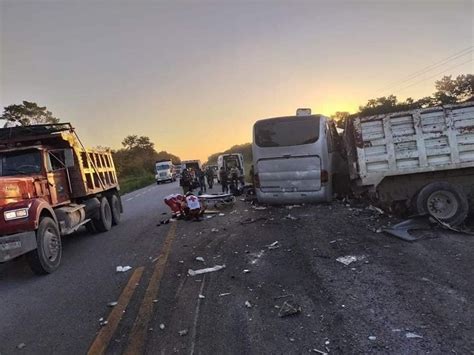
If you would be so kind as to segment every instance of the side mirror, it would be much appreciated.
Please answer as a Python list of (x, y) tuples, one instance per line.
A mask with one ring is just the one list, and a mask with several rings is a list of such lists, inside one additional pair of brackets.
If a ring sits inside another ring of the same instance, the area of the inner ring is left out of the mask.
[(65, 164), (66, 168), (70, 168), (74, 167), (75, 163), (74, 162), (74, 153), (72, 149), (69, 148), (64, 150)]

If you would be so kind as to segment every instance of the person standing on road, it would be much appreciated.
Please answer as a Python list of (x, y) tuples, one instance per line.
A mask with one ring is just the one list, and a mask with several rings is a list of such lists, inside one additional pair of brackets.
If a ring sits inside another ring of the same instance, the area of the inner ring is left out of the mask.
[(183, 194), (186, 195), (186, 193), (192, 191), (192, 178), (190, 173), (188, 169), (184, 169), (181, 176), (180, 183), (180, 184), (183, 189)]
[(199, 182), (200, 188), (200, 192), (202, 193), (207, 191), (205, 179), (205, 175), (204, 171), (202, 171), (199, 167), (196, 172), (197, 177)]
[(214, 188), (213, 187), (214, 179), (214, 172), (212, 168), (210, 167), (208, 167), (206, 171), (206, 175), (209, 188), (210, 189)]
[(222, 186), (222, 193), (228, 193), (229, 189), (228, 188), (228, 174), (225, 168), (223, 167), (221, 167), (219, 173), (219, 179)]
[(240, 176), (240, 172), (238, 168), (234, 166), (234, 167), (231, 168), (230, 172), (231, 178), (231, 182), (230, 184), (232, 193), (236, 193), (239, 188), (239, 184), (240, 180), (239, 178)]

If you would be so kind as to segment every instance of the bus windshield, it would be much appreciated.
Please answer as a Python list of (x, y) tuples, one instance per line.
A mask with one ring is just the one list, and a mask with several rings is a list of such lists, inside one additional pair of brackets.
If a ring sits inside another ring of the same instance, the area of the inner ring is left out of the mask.
[(319, 138), (319, 125), (320, 121), (319, 117), (313, 116), (308, 116), (306, 117), (290, 117), (278, 118), (260, 121), (255, 124), (255, 143), (260, 147), (278, 147), (291, 146), (315, 143)]

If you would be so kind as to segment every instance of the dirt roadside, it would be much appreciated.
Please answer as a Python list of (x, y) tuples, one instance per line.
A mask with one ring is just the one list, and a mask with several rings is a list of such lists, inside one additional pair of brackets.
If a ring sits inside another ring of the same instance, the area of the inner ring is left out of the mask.
[[(473, 263), (474, 237), (434, 230), (417, 242), (409, 243), (372, 230), (389, 221), (364, 208), (352, 208), (341, 204), (306, 206), (290, 209), (285, 207), (256, 210), (248, 203), (238, 201), (234, 207), (224, 211), (225, 216), (215, 216), (200, 223), (178, 221), (177, 235), (160, 290), (147, 344), (147, 353), (173, 353), (280, 354), (317, 352), (338, 353), (394, 353), (401, 354), (424, 353), (474, 353), (473, 326), (474, 313), (472, 302), (474, 291)], [(226, 269), (203, 275), (188, 276), (187, 269), (197, 269), (226, 264)], [(302, 311), (295, 315), (280, 317), (286, 302)], [(335, 259), (349, 254), (360, 259), (346, 266)], [(205, 261), (196, 261), (195, 257), (203, 257)]]

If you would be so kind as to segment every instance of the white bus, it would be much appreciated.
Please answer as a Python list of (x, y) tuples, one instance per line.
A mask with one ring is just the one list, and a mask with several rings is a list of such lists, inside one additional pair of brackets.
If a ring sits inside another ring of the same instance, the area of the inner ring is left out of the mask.
[(335, 172), (333, 168), (341, 156), (337, 148), (340, 143), (335, 124), (325, 116), (319, 115), (311, 115), (310, 109), (298, 110), (296, 116), (281, 117), (259, 120), (254, 124), (252, 149), (253, 153), (254, 179), (256, 194), (259, 202), (276, 204), (332, 201), (332, 174)]

